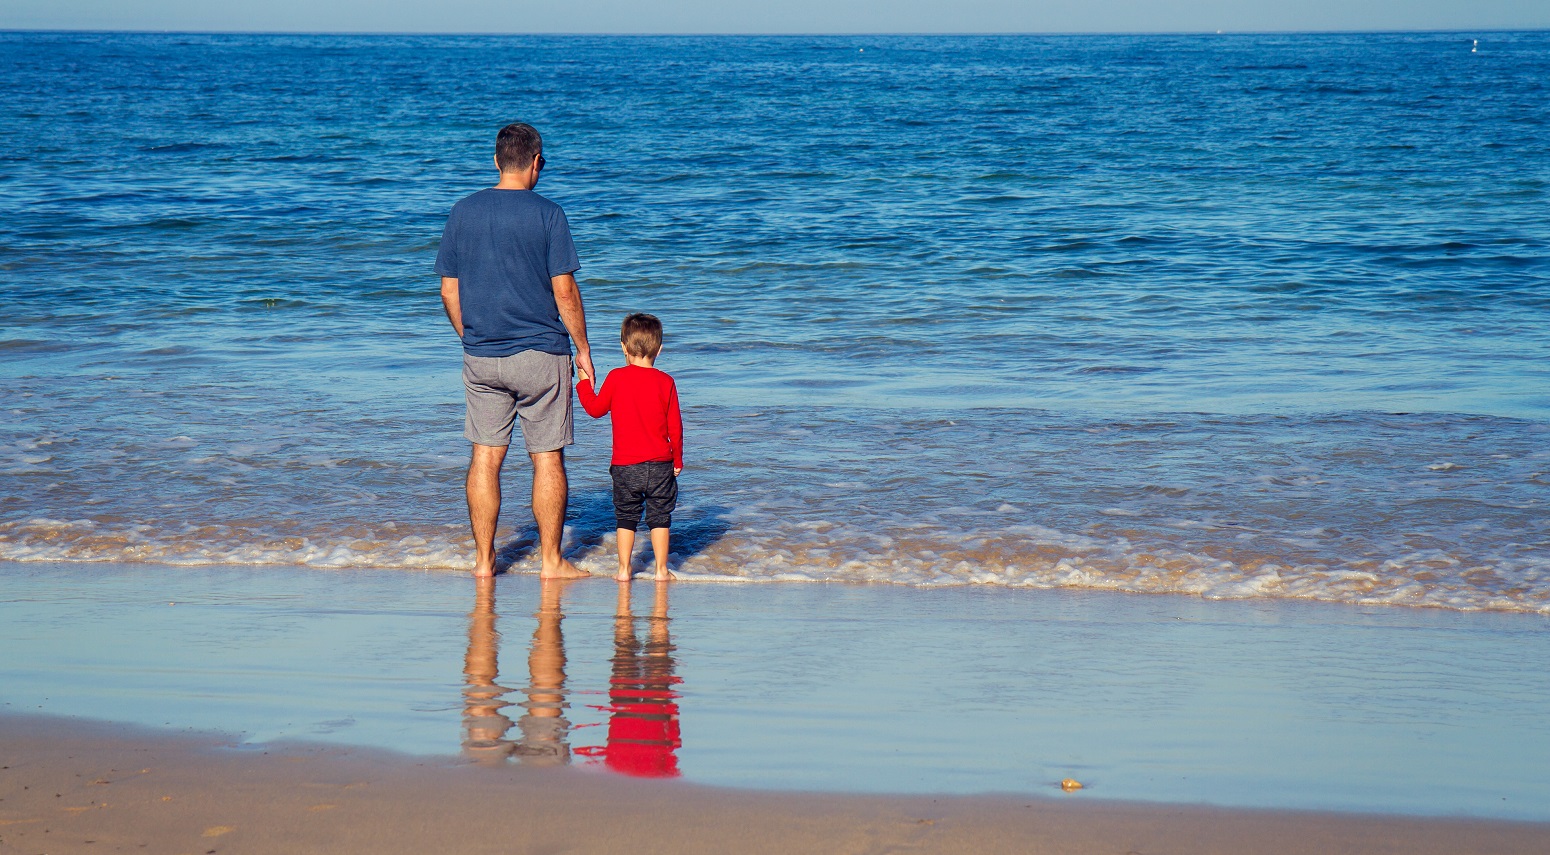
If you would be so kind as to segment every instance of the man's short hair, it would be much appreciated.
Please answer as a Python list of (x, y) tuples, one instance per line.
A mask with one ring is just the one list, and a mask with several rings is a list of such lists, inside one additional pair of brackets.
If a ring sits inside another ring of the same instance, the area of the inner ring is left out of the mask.
[(632, 313), (624, 319), (621, 329), (621, 342), (629, 355), (641, 358), (655, 359), (662, 347), (662, 325), (659, 319), (653, 315), (642, 313)]
[(542, 139), (538, 131), (531, 125), (519, 122), (507, 125), (499, 131), (496, 143), (496, 159), (501, 172), (519, 172), (527, 169), (542, 151)]

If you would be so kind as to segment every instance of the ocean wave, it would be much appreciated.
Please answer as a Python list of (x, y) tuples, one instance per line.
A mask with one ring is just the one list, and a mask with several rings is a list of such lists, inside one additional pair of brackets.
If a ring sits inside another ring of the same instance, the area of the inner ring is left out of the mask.
[[(1436, 549), (1397, 554), (1383, 561), (1307, 562), (1290, 555), (1248, 554), (1228, 558), (1187, 549), (1146, 547), (1123, 537), (1094, 537), (1029, 525), (955, 536), (927, 529), (889, 532), (855, 525), (811, 522), (760, 531), (730, 530), (707, 539), (690, 534), (677, 542), (671, 565), (684, 581), (751, 583), (868, 583), (934, 587), (975, 585), (993, 587), (1084, 590), (1197, 596), (1209, 599), (1298, 599), (1362, 605), (1433, 607), (1467, 611), (1493, 610), (1550, 614), (1550, 562), (1509, 558), (1477, 564)], [(468, 568), (473, 547), (463, 525), (404, 526), (391, 523), (306, 528), (265, 525), (154, 525), (83, 519), (36, 519), (0, 524), (0, 561), (130, 562), (175, 565), (278, 565), (336, 569), (367, 568), (460, 572)], [(602, 577), (615, 572), (613, 533), (568, 525), (563, 549), (575, 564)], [(502, 537), (499, 553), (508, 573), (537, 573), (535, 538), (530, 530)]]

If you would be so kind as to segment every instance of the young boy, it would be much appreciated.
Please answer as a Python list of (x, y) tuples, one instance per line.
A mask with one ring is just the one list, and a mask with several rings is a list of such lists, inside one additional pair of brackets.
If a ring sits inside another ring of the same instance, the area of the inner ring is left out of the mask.
[(576, 388), (584, 410), (595, 419), (611, 412), (613, 451), (610, 468), (617, 527), (619, 566), (618, 581), (631, 579), (631, 557), (643, 506), (655, 560), (655, 580), (674, 579), (667, 566), (670, 540), (671, 513), (675, 509), (678, 490), (676, 478), (683, 468), (682, 425), (676, 386), (670, 376), (652, 366), (662, 347), (662, 325), (656, 317), (638, 312), (625, 317), (621, 330), (621, 346), (628, 365), (609, 372), (600, 389), (594, 392), (592, 378), (583, 370)]

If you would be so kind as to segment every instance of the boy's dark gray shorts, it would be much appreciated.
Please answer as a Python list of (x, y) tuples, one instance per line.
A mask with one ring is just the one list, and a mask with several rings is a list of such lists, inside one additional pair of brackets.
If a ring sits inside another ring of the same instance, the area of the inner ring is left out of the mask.
[(675, 510), (678, 490), (672, 462), (646, 462), (624, 466), (614, 465), (609, 468), (613, 481), (613, 497), (618, 528), (632, 530), (639, 528), (643, 507), (648, 528), (670, 528), (671, 514)]

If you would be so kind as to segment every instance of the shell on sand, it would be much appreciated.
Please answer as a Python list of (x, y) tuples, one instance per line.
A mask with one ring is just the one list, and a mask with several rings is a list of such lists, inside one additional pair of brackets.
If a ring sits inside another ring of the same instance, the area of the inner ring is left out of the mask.
[(1082, 789), (1084, 785), (1080, 782), (1071, 778), (1065, 778), (1060, 783), (1060, 787), (1065, 791), (1069, 792)]

